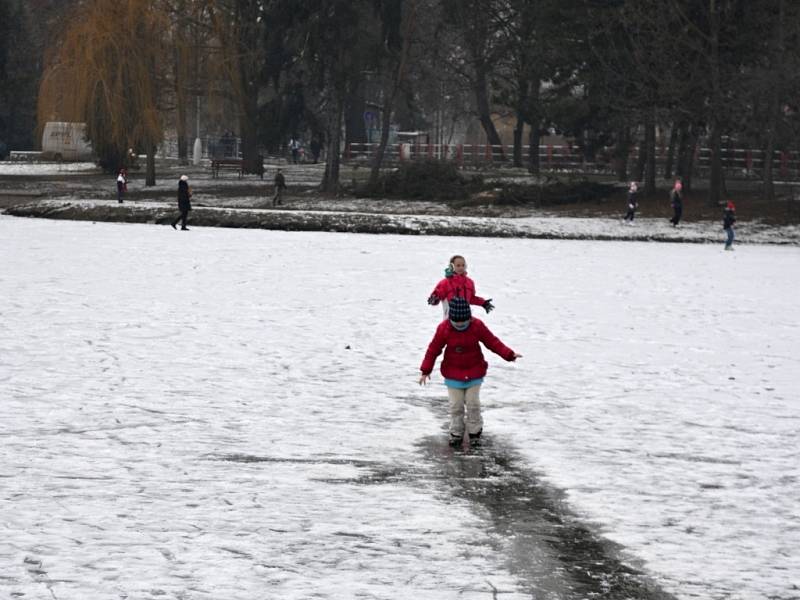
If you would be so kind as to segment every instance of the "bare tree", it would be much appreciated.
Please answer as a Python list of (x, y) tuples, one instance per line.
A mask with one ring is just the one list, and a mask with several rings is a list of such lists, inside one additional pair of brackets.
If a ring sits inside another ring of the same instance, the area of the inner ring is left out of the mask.
[(215, 35), (219, 38), (224, 70), (232, 87), (234, 101), (238, 109), (239, 131), (242, 141), (241, 149), (245, 168), (254, 171), (258, 157), (259, 104), (259, 94), (262, 84), (262, 74), (266, 57), (263, 44), (264, 36), (263, 3), (259, 0), (217, 0), (211, 7), (210, 15)]
[(453, 53), (449, 67), (459, 72), (468, 82), (474, 96), (477, 115), (486, 135), (488, 144), (493, 145), (493, 155), (500, 159), (505, 158), (502, 142), (492, 119), (492, 107), (490, 91), (490, 85), (497, 62), (497, 55), (500, 50), (500, 36), (496, 34), (497, 21), (491, 17), (498, 12), (493, 4), (495, 0), (443, 0), (444, 13), (442, 23), (456, 30), (459, 35), (457, 45), (452, 48)]
[(411, 46), (417, 19), (417, 5), (416, 0), (408, 0), (408, 6), (402, 17), (401, 33), (401, 39), (392, 45), (387, 35), (384, 44), (388, 58), (388, 63), (394, 67), (394, 72), (383, 91), (384, 99), (382, 111), (381, 138), (375, 156), (370, 176), (370, 184), (374, 185), (378, 180), (386, 148), (388, 143), (391, 123), (396, 99), (401, 86), (406, 79)]

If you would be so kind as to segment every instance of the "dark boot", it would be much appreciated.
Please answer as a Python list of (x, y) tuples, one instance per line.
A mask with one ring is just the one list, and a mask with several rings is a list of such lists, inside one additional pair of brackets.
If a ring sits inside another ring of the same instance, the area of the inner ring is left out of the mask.
[(481, 435), (482, 433), (482, 429), (475, 433), (470, 433), (469, 436), (469, 441), (471, 446), (475, 446), (479, 444)]
[(459, 447), (462, 445), (463, 441), (463, 436), (457, 436), (453, 434), (450, 434), (449, 443), (450, 447)]

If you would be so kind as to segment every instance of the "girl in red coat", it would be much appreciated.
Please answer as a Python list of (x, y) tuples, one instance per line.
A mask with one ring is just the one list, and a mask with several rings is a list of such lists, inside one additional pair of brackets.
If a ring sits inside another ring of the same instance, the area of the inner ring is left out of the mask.
[(471, 443), (476, 444), (482, 432), (483, 424), (480, 408), (479, 393), (488, 365), (482, 353), (479, 342), (506, 360), (513, 361), (521, 356), (506, 346), (478, 318), (472, 318), (469, 304), (464, 298), (456, 297), (450, 301), (449, 318), (440, 323), (428, 348), (420, 368), (421, 374), (419, 382), (423, 386), (429, 379), (437, 357), (444, 350), (444, 357), (441, 364), (441, 371), (448, 389), (450, 416), (450, 445), (457, 446), (462, 443), (466, 428)]
[(449, 301), (456, 297), (464, 298), (470, 304), (481, 306), (489, 313), (494, 308), (490, 299), (485, 299), (476, 295), (475, 285), (472, 279), (467, 276), (465, 258), (460, 255), (454, 255), (450, 260), (449, 265), (445, 270), (445, 278), (438, 283), (428, 299), (428, 304), (435, 305), (442, 301), (444, 319), (448, 317)]

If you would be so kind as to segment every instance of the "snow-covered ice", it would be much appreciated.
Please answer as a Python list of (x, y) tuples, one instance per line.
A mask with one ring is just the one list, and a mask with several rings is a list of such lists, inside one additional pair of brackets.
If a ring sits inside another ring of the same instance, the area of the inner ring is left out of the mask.
[[(481, 510), (426, 473), (419, 440), (444, 434), (442, 379), (424, 389), (416, 385), (417, 368), (441, 311), (424, 303), (450, 253), (465, 253), (480, 294), (493, 298), (498, 310), (482, 319), (524, 358), (511, 365), (492, 355), (482, 395), (487, 437), (516, 450), (542, 479), (565, 491), (569, 504), (602, 535), (625, 546), (625, 556), (678, 598), (787, 599), (800, 597), (800, 466), (798, 397), (800, 336), (796, 314), (800, 248), (750, 245), (728, 254), (719, 245), (385, 236), (196, 228), (187, 234), (156, 226), (0, 218), (0, 292), (5, 301), (0, 329), (0, 516), (0, 596), (31, 598), (294, 598), (325, 597), (429, 598), (530, 597), (530, 586), (509, 568), (504, 541)], [(385, 472), (422, 473), (417, 477), (380, 477)]]

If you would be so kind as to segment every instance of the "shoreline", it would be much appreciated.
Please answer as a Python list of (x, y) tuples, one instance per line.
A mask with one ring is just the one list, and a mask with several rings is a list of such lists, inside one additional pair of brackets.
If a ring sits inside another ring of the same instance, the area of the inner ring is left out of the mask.
[[(316, 231), (379, 234), (459, 236), (468, 237), (618, 241), (641, 241), (679, 243), (724, 244), (724, 235), (718, 222), (687, 222), (674, 229), (661, 219), (640, 218), (632, 225), (626, 225), (619, 219), (596, 217), (568, 217), (551, 215), (510, 217), (486, 216), (459, 216), (440, 214), (416, 214), (404, 212), (365, 212), (358, 210), (325, 210), (305, 204), (301, 207), (293, 207), (291, 201), (277, 208), (210, 206), (197, 202), (190, 214), (190, 224), (196, 227), (213, 227), (297, 231)], [(23, 202), (6, 201), (3, 214), (19, 217), (167, 225), (178, 214), (173, 202), (129, 201), (122, 205), (115, 201), (97, 200), (51, 200), (17, 196)], [(760, 244), (800, 246), (800, 226), (772, 226), (754, 222), (743, 222), (737, 230), (737, 245)]]

